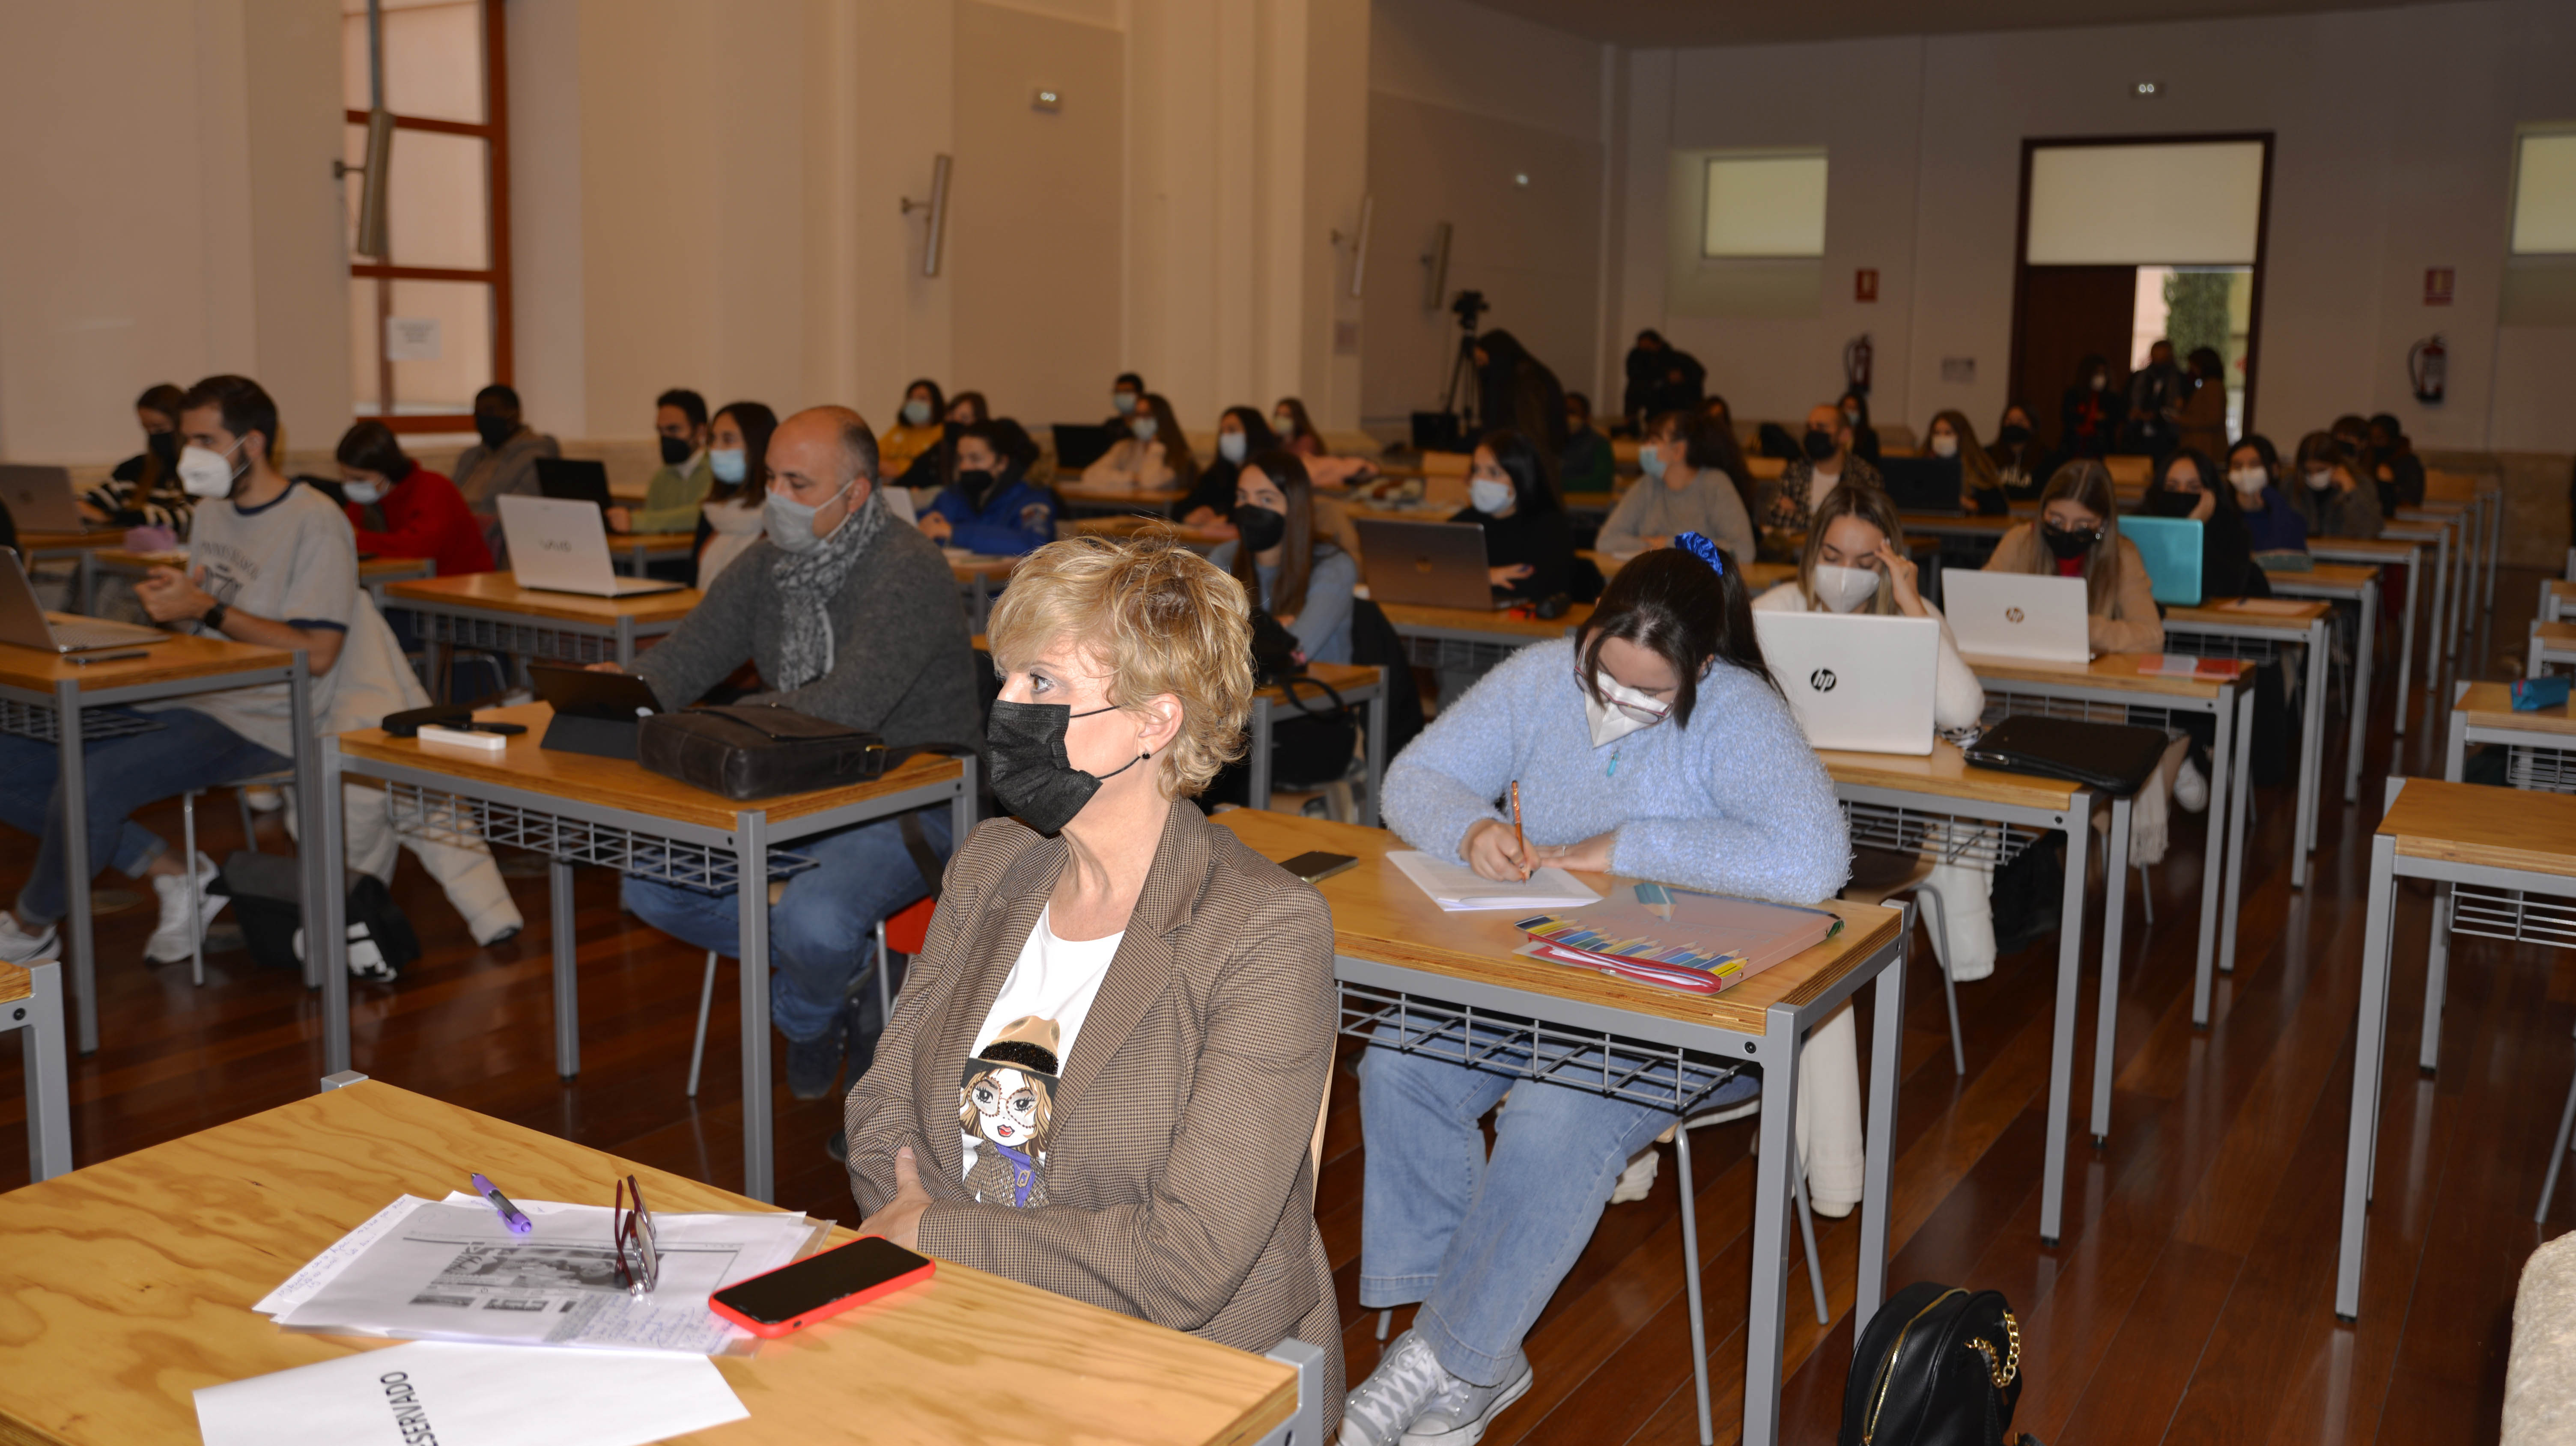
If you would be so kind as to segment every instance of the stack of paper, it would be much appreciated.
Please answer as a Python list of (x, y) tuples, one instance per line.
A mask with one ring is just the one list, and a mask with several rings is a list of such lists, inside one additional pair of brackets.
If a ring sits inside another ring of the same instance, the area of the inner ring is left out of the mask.
[(354, 1354), (267, 1375), (196, 1390), (194, 1397), (205, 1446), (343, 1446), (352, 1442), (437, 1442), (444, 1446), (638, 1446), (746, 1419), (750, 1414), (710, 1360), (624, 1352), (550, 1351), (424, 1342)]
[(1525, 882), (1492, 881), (1463, 866), (1447, 863), (1420, 851), (1394, 851), (1386, 858), (1447, 912), (1514, 909), (1573, 908), (1597, 903), (1601, 897), (1559, 868), (1541, 868)]

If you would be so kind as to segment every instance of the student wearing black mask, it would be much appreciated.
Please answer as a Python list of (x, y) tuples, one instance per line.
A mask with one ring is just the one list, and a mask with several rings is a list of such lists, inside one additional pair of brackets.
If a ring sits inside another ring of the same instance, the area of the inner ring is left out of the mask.
[(2380, 413), (2368, 419), (2366, 451), (2382, 502), (2383, 516), (2393, 516), (2399, 507), (2420, 507), (2425, 499), (2426, 469), (2403, 430), (2402, 424), (2394, 414)]
[(2088, 353), (2078, 364), (2074, 383), (2064, 393), (2061, 404), (2060, 454), (2070, 459), (2097, 458), (2109, 455), (2122, 420), (2120, 407), (2110, 390), (2110, 372), (2105, 356)]
[(2035, 433), (2031, 413), (2019, 403), (2009, 403), (2001, 414), (1995, 441), (1985, 449), (1999, 475), (2003, 491), (2009, 499), (2026, 500), (2037, 497), (2048, 475), (2046, 452)]
[(1789, 538), (1806, 532), (1815, 506), (1837, 485), (1884, 487), (1880, 475), (1870, 463), (1852, 454), (1853, 428), (1842, 407), (1818, 404), (1807, 416), (1802, 456), (1791, 461), (1770, 488), (1757, 523), (1763, 535), (1764, 557), (1793, 561), (1800, 550)]
[(145, 435), (146, 451), (120, 463), (106, 480), (84, 493), (80, 509), (88, 520), (131, 527), (150, 525), (167, 527), (185, 537), (194, 505), (180, 484), (176, 469), (182, 441), (178, 428), (178, 409), (183, 393), (177, 386), (166, 383), (153, 386), (136, 399), (136, 415)]
[(2119, 535), (2114, 485), (2106, 468), (2097, 461), (2079, 460), (2062, 465), (2043, 490), (2041, 521), (2020, 523), (2004, 536), (1982, 570), (2080, 578), (2086, 582), (2090, 645), (2096, 653), (2155, 653), (2163, 650), (2164, 631), (2143, 560), (2135, 545)]
[(2196, 449), (2182, 449), (2168, 458), (2143, 499), (2147, 515), (2201, 521), (2202, 525), (2202, 592), (2208, 598), (2268, 597), (2272, 594), (2264, 573), (2254, 560), (2252, 539), (2233, 491), (2209, 457)]
[(1879, 438), (1870, 420), (1866, 394), (1858, 391), (1847, 391), (1839, 400), (1837, 406), (1851, 432), (1850, 452), (1873, 464), (1881, 457)]
[(556, 439), (528, 427), (523, 420), (520, 398), (512, 387), (497, 384), (483, 388), (474, 399), (474, 426), (481, 440), (459, 455), (455, 478), (468, 506), (484, 526), (487, 543), (495, 559), (506, 566), (506, 549), (498, 519), (499, 495), (541, 496), (535, 465), (539, 458), (558, 458), (562, 453)]
[(1027, 479), (1026, 468), (1037, 456), (1037, 448), (1017, 422), (999, 419), (968, 425), (956, 439), (956, 478), (935, 497), (919, 521), (920, 530), (934, 542), (988, 556), (1021, 556), (1056, 539), (1056, 502), (1052, 493)]
[(1301, 458), (1276, 447), (1253, 455), (1239, 470), (1232, 521), (1240, 539), (1212, 550), (1209, 561), (1230, 572), (1260, 608), (1270, 613), (1296, 640), (1307, 663), (1350, 663), (1353, 609), (1359, 575), (1356, 560), (1318, 526), (1311, 484)]
[[(696, 391), (678, 387), (666, 391), (656, 398), (655, 428), (662, 466), (649, 478), (643, 507), (631, 509), (617, 505), (604, 510), (610, 531), (638, 533), (671, 533), (693, 531), (700, 519), (702, 504), (716, 481), (708, 448), (708, 414), (706, 401)], [(685, 580), (685, 571), (668, 574), (672, 580)]]

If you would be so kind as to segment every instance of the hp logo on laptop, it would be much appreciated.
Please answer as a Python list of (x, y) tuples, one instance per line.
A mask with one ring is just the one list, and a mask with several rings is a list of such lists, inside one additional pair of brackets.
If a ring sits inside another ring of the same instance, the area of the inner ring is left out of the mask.
[(1838, 678), (1830, 668), (1819, 668), (1810, 674), (1809, 682), (1812, 688), (1819, 693), (1830, 692), (1837, 686)]
[(2018, 624), (2025, 620), (2024, 610), (2017, 606), (2007, 608), (2004, 614), (2006, 620), (2011, 623)]

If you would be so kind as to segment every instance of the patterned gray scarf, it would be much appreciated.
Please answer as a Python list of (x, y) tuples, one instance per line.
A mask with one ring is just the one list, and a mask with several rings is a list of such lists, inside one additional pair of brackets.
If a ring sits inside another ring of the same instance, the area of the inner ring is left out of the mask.
[(772, 580), (781, 596), (784, 629), (780, 646), (781, 677), (769, 680), (774, 689), (789, 692), (827, 675), (834, 665), (835, 639), (829, 604), (888, 516), (879, 488), (873, 486), (866, 502), (815, 548), (804, 553), (784, 552), (773, 565)]

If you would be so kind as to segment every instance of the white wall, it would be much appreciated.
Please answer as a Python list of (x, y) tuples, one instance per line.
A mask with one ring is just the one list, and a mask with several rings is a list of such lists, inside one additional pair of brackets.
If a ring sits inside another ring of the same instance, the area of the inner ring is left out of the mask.
[(339, 13), (335, 0), (84, 0), (77, 4), (12, 4), (0, 22), (0, 194), (10, 198), (0, 234), (0, 457), (20, 461), (101, 462), (141, 449), (130, 403), (147, 385), (236, 370), (261, 380), (280, 401), (287, 440), (296, 447), (331, 446), (350, 415), (340, 197), (329, 167), (341, 148)]
[[(1877, 345), (1876, 414), (1921, 428), (1935, 410), (1956, 405), (1981, 422), (2000, 413), (2009, 379), (2020, 152), (2024, 137), (2270, 130), (2276, 134), (2256, 425), (2281, 440), (2349, 411), (2394, 411), (2426, 447), (2576, 450), (2576, 340), (2560, 329), (2497, 326), (2514, 124), (2576, 116), (2576, 22), (2546, 0), (2476, 2), (2293, 17), (1632, 54), (1629, 66), (1617, 306), (1622, 337), (1655, 325), (1705, 362), (1743, 417), (1792, 417), (1840, 388), (1843, 342), (1866, 329)], [(1669, 154), (1676, 150), (1822, 143), (1831, 151), (1828, 236), (1819, 314), (1789, 321), (1677, 316), (1666, 289)], [(2451, 346), (2450, 398), (2438, 408), (2415, 404), (2403, 368), (2408, 344), (2439, 329)], [(2457, 268), (2456, 304), (2421, 306), (2422, 272), (2431, 265)], [(1861, 266), (1880, 270), (1880, 301), (1855, 303), (1851, 273)], [(1975, 357), (1974, 384), (1943, 383), (1943, 357)], [(2163, 99), (2142, 102), (2128, 92), (2145, 77), (2162, 82)]]

